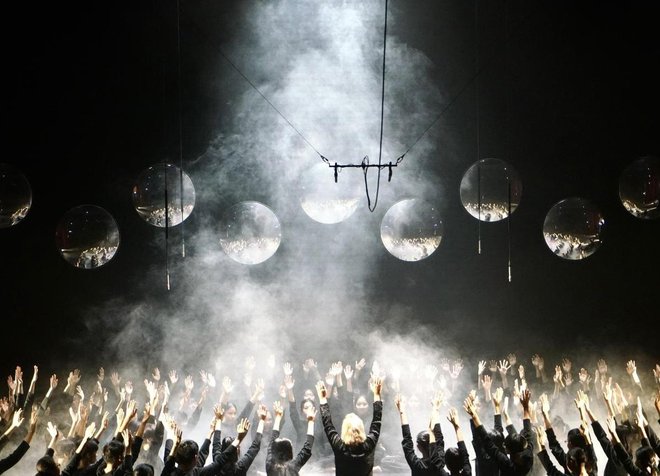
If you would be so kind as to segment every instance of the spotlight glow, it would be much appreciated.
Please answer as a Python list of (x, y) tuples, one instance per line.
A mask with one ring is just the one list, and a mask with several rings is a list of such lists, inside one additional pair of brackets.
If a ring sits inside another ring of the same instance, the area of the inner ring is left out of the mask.
[(485, 222), (493, 222), (503, 220), (509, 216), (509, 199), (512, 214), (519, 205), (522, 193), (522, 183), (515, 169), (500, 159), (489, 158), (480, 160), (471, 165), (465, 173), (460, 184), (460, 198), (464, 207), (473, 217)]
[(337, 183), (334, 182), (334, 171), (327, 164), (317, 163), (301, 174), (300, 181), (301, 196), (300, 203), (305, 213), (315, 221), (325, 224), (335, 224), (346, 220), (357, 210), (362, 192), (361, 185), (358, 178), (361, 174), (348, 172), (339, 174)]

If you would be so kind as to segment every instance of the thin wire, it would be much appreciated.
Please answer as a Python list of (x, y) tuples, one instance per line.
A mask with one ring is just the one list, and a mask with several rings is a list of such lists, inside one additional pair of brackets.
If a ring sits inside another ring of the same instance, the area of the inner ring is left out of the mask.
[(164, 186), (165, 212), (165, 250), (166, 272), (166, 284), (168, 292), (171, 289), (170, 284), (169, 256), (169, 208), (168, 185), (168, 172), (169, 168), (167, 164), (165, 166)]
[(177, 0), (177, 45), (178, 89), (178, 117), (179, 151), (179, 172), (180, 211), (181, 227), (180, 229), (182, 250), (181, 248), (182, 257), (186, 256), (185, 245), (184, 220), (184, 197), (183, 174), (183, 147), (182, 116), (183, 112), (182, 110), (181, 63), (181, 55), (180, 0)]
[(202, 35), (206, 37), (209, 44), (215, 47), (218, 52), (231, 67), (254, 89), (271, 108), (291, 127), (303, 140), (324, 162), (329, 163), (328, 159), (320, 153), (317, 149), (284, 115), (261, 91), (229, 58), (222, 50), (222, 49), (209, 39), (205, 32), (193, 22)]
[(369, 211), (374, 212), (378, 202), (380, 184), (382, 165), (382, 147), (383, 141), (384, 119), (385, 90), (386, 68), (386, 49), (387, 27), (388, 5), (388, 0), (385, 0), (385, 16), (384, 23), (383, 46), (382, 80), (381, 99), (380, 137), (379, 148), (378, 171), (377, 186), (375, 200), (372, 208), (368, 189), (367, 176), (368, 168), (364, 168), (365, 187), (366, 191)]
[[(476, 113), (477, 152), (477, 161), (481, 161), (480, 144), (480, 101), (479, 78), (478, 76), (480, 60), (479, 53), (479, 0), (475, 0), (475, 58), (476, 62), (475, 69), (475, 91)], [(481, 193), (480, 188), (481, 184), (480, 165), (478, 165), (478, 169), (479, 173), (478, 178), (478, 219), (477, 223), (478, 229), (478, 254), (481, 254)]]
[[(505, 59), (505, 66), (507, 89), (505, 99), (505, 125), (506, 129), (505, 136), (505, 148), (507, 160), (509, 160), (511, 151), (509, 126), (510, 122), (510, 99), (511, 87), (509, 39), (508, 37), (509, 21), (508, 0), (504, 0), (504, 37)], [(508, 207), (507, 222), (508, 267), (508, 282), (512, 282), (511, 247), (511, 186), (509, 172), (507, 170), (507, 203)]]

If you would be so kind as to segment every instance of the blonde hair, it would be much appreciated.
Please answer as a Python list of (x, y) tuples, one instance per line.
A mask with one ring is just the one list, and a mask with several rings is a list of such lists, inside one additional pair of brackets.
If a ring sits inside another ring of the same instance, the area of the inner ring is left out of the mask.
[(364, 424), (361, 418), (354, 413), (350, 413), (345, 416), (342, 425), (341, 438), (344, 443), (348, 445), (356, 445), (364, 442), (366, 438)]

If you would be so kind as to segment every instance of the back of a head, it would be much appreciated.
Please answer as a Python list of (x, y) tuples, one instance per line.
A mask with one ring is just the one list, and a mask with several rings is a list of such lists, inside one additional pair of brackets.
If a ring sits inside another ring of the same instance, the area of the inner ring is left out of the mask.
[(103, 451), (103, 457), (106, 463), (114, 464), (112, 465), (116, 466), (122, 462), (125, 450), (125, 446), (122, 442), (113, 439), (109, 443), (104, 446)]
[[(223, 452), (233, 443), (235, 438), (230, 436), (229, 436), (222, 438), (221, 448), (221, 452)], [(238, 460), (238, 451), (236, 452), (232, 452), (227, 462), (227, 464), (236, 463)], [(241, 447), (237, 448), (238, 449)]]
[(185, 440), (180, 444), (176, 450), (175, 455), (175, 461), (181, 466), (186, 468), (190, 467), (194, 463), (196, 458), (199, 451), (199, 448), (196, 442), (192, 440)]
[(504, 444), (507, 451), (510, 455), (514, 455), (523, 451), (527, 446), (527, 441), (521, 434), (515, 433), (517, 434), (511, 434), (506, 436), (504, 440)]
[(572, 428), (567, 434), (567, 443), (569, 449), (574, 447), (585, 448), (587, 444), (585, 436), (582, 433), (579, 428)]
[(569, 470), (572, 474), (577, 475), (581, 472), (582, 465), (586, 465), (587, 461), (587, 456), (586, 452), (582, 448), (578, 446), (573, 446), (568, 452), (566, 458), (566, 463)]
[[(89, 457), (96, 460), (96, 454), (98, 450), (98, 444), (95, 440), (89, 439), (84, 445), (81, 452), (81, 459), (85, 459)], [(75, 447), (74, 450), (75, 452)]]
[(354, 413), (350, 413), (345, 416), (342, 424), (341, 439), (347, 445), (351, 446), (360, 444), (364, 442), (366, 438), (364, 424), (361, 418)]
[(489, 437), (498, 449), (503, 450), (504, 446), (504, 435), (498, 430), (494, 429), (488, 432)]
[(445, 463), (447, 468), (451, 474), (457, 474), (461, 471), (462, 467), (462, 459), (459, 451), (457, 447), (453, 447), (446, 450), (445, 455)]
[(136, 466), (135, 465), (133, 472), (133, 476), (154, 476), (154, 469), (152, 465), (148, 464), (140, 464)]
[(652, 447), (646, 446), (641, 446), (636, 450), (635, 455), (635, 465), (639, 468), (645, 472), (650, 468), (654, 467), (654, 461), (655, 453)]
[(272, 449), (272, 455), (273, 459), (276, 464), (283, 463), (287, 462), (293, 459), (293, 449), (292, 444), (290, 440), (286, 438), (278, 438), (273, 442)]
[(37, 461), (36, 466), (37, 474), (44, 476), (56, 476), (60, 475), (60, 470), (58, 466), (54, 460), (51, 456), (43, 456)]
[(418, 433), (416, 440), (417, 446), (419, 450), (424, 456), (424, 457), (428, 457), (429, 453), (430, 439), (430, 435), (428, 430), (425, 430)]

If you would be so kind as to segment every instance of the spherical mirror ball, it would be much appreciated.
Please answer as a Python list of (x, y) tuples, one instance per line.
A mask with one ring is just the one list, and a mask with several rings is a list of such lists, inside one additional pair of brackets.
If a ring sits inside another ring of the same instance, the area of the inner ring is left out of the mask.
[(430, 256), (440, 245), (443, 234), (443, 223), (439, 216), (437, 208), (422, 199), (405, 199), (394, 204), (385, 214), (381, 222), (380, 233), (383, 244), (389, 253), (402, 261), (420, 261)]
[(565, 199), (555, 204), (548, 213), (544, 221), (543, 230), (544, 239), (549, 249), (559, 257), (570, 260), (581, 260), (595, 253), (601, 245), (601, 232), (605, 222), (603, 216), (597, 207), (589, 201), (583, 198), (574, 197)]
[(16, 168), (8, 164), (0, 163), (0, 228), (8, 228), (15, 225), (25, 218), (32, 204), (32, 192), (28, 181)]
[(335, 224), (343, 221), (350, 217), (357, 209), (363, 192), (361, 180), (362, 174), (354, 170), (345, 169), (338, 172), (338, 181), (334, 182), (334, 169), (323, 163), (318, 163), (303, 172), (300, 177), (299, 188), (301, 193), (300, 202), (302, 208), (308, 216), (319, 223), (328, 224)]
[(116, 222), (110, 213), (100, 207), (92, 205), (83, 205), (70, 209), (61, 219), (56, 229), (56, 245), (62, 256), (68, 263), (75, 267), (85, 269), (93, 269), (104, 265), (113, 258), (120, 244), (120, 233)]
[(460, 196), (462, 204), (468, 213), (481, 221), (488, 222), (501, 221), (509, 216), (509, 201), (511, 214), (515, 211), (520, 202), (522, 193), (522, 183), (516, 170), (506, 162), (495, 158), (480, 159), (470, 166), (463, 176), (460, 186)]
[(648, 156), (640, 158), (631, 163), (622, 173), (619, 182), (619, 197), (625, 209), (636, 218), (651, 220), (660, 217), (660, 159)]
[[(133, 187), (132, 193), (133, 203), (136, 210), (141, 218), (151, 225), (159, 227), (166, 227), (165, 211), (166, 207), (166, 191), (167, 193), (167, 226), (171, 227), (179, 224), (191, 214), (195, 205), (195, 191), (192, 181), (188, 175), (175, 165), (162, 163), (149, 167), (141, 173)], [(183, 202), (182, 199), (182, 189), (181, 184), (183, 184)]]
[(254, 201), (245, 201), (234, 205), (224, 213), (220, 223), (220, 243), (223, 250), (230, 258), (239, 263), (251, 265), (260, 263), (265, 261), (275, 254), (281, 242), (281, 229), (279, 220), (273, 211), (261, 203)]

